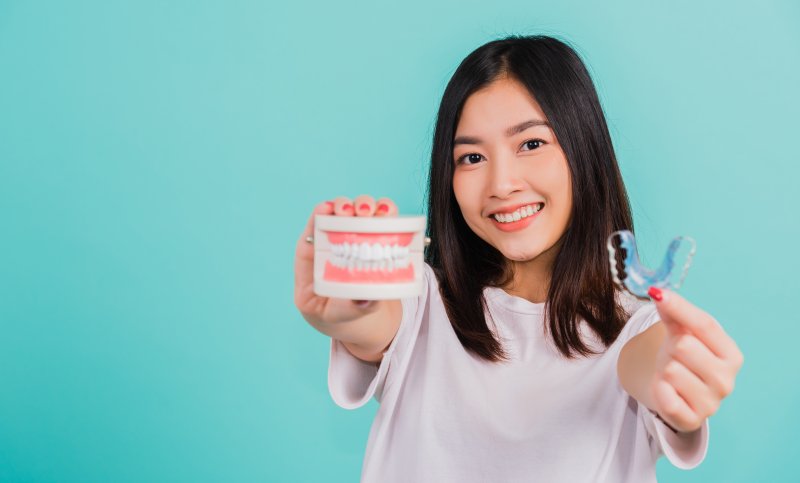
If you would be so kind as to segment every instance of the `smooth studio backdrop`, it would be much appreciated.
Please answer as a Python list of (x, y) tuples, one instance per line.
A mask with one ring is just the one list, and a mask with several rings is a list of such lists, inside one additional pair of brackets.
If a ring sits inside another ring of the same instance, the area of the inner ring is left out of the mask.
[(794, 1), (734, 2), (417, 1), (399, 2), (114, 1), (32, 2), (0, 1), (0, 481), (357, 481), (376, 401), (354, 412), (338, 408), (330, 399), (326, 383), (329, 340), (302, 320), (293, 303), (293, 248), (314, 204), (341, 195), (371, 194), (395, 198), (403, 214), (425, 213), (424, 194), (435, 113), (445, 84), (461, 59), (482, 43), (507, 34), (553, 34), (571, 42), (585, 59), (598, 87), (631, 199), (645, 260), (655, 263), (671, 237), (683, 233), (695, 237), (699, 250), (681, 293), (717, 317), (739, 344), (746, 359), (735, 390), (711, 421), (711, 445), (706, 461), (690, 473), (675, 469), (663, 458), (657, 467), (660, 481), (713, 482), (792, 481), (798, 473), (800, 387), (797, 356), (800, 322), (795, 310), (798, 288), (798, 116), (800, 109), (800, 4)]

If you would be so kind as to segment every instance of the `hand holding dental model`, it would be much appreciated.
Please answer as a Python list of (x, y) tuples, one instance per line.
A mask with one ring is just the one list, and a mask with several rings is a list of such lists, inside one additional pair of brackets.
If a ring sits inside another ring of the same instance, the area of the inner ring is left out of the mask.
[(394, 202), (387, 198), (375, 199), (368, 195), (361, 195), (352, 200), (343, 196), (316, 206), (296, 246), (295, 269), (295, 303), (306, 320), (326, 334), (326, 325), (355, 320), (377, 309), (374, 300), (399, 298), (417, 294), (421, 289), (421, 252), (424, 241), (424, 217), (401, 217)]
[[(376, 300), (415, 297), (421, 294), (423, 285), (422, 277), (424, 233), (426, 220), (424, 216), (335, 216), (316, 214), (314, 222), (314, 236), (307, 240), (314, 245), (314, 291), (317, 295), (353, 299)], [(364, 213), (368, 213), (369, 203), (356, 204)], [(383, 206), (379, 203), (376, 212)]]
[[(616, 283), (640, 298), (648, 296), (654, 300), (664, 329), (658, 334), (662, 339), (653, 368), (641, 367), (639, 374), (622, 380), (638, 382), (627, 390), (677, 431), (690, 432), (701, 427), (705, 419), (716, 412), (722, 400), (732, 392), (737, 374), (743, 362), (743, 357), (736, 344), (712, 316), (692, 304), (668, 288), (679, 288), (685, 277), (695, 251), (695, 241), (688, 237), (676, 237), (670, 244), (661, 266), (656, 270), (650, 270), (640, 262), (634, 237), (628, 230), (611, 233), (607, 245), (612, 276)], [(675, 265), (675, 255), (681, 245), (688, 243), (690, 247), (678, 281), (671, 281)], [(624, 250), (621, 271), (616, 257), (617, 249)], [(615, 236), (620, 238), (619, 248), (614, 247)]]

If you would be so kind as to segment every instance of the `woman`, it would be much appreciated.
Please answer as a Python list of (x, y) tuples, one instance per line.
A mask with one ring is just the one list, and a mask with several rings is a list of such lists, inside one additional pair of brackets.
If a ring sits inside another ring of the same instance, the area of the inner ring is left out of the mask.
[[(663, 452), (676, 467), (691, 468), (703, 461), (708, 445), (708, 418), (731, 391), (744, 358), (735, 343), (712, 317), (675, 293), (651, 288), (652, 302), (643, 302), (613, 286), (604, 242), (613, 231), (632, 228), (630, 209), (604, 117), (592, 81), (578, 55), (564, 42), (547, 36), (513, 36), (487, 43), (470, 54), (456, 70), (443, 95), (434, 136), (429, 184), (429, 236), (433, 239), (425, 254), (425, 290), (420, 297), (390, 301), (368, 302), (321, 298), (312, 293), (313, 250), (304, 239), (313, 232), (313, 215), (297, 244), (295, 304), (308, 322), (332, 338), (329, 384), (333, 399), (344, 408), (360, 407), (374, 395), (381, 403), (370, 433), (362, 475), (362, 481), (655, 481), (655, 463)], [(313, 212), (346, 216), (390, 216), (398, 212), (391, 200), (362, 196), (353, 201), (343, 197), (317, 206)]]

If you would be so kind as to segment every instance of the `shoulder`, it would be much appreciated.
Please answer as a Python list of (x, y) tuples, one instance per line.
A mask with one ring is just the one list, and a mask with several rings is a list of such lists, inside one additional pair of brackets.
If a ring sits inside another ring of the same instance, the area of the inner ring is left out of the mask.
[(647, 305), (649, 301), (640, 299), (624, 290), (617, 290), (615, 296), (617, 301), (624, 309), (628, 315), (629, 318), (633, 316), (638, 310)]
[(655, 305), (652, 301), (640, 299), (625, 291), (617, 291), (617, 299), (627, 313), (627, 321), (621, 332), (619, 339), (626, 341), (641, 333), (659, 321), (660, 317)]
[(436, 269), (424, 260), (420, 268), (422, 282), (419, 293), (417, 295), (401, 299), (403, 305), (406, 312), (416, 311), (430, 304), (432, 299), (436, 299), (439, 294), (439, 286), (437, 278)]

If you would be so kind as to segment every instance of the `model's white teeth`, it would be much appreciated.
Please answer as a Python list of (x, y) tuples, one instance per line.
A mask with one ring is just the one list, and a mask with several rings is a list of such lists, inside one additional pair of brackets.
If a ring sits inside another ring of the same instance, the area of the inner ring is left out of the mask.
[(409, 246), (371, 244), (364, 242), (357, 244), (351, 244), (346, 242), (341, 244), (330, 244), (332, 256), (328, 259), (335, 266), (352, 270), (367, 270), (371, 271), (382, 270), (392, 271), (396, 269), (405, 268), (410, 264), (410, 251)]
[(331, 251), (334, 255), (349, 259), (350, 258), (360, 259), (366, 261), (386, 259), (387, 260), (394, 258), (395, 259), (406, 257), (409, 255), (409, 246), (389, 245), (384, 246), (377, 243), (369, 244), (365, 242), (358, 244), (351, 244), (346, 242), (342, 244), (331, 244)]
[(529, 205), (518, 209), (512, 213), (508, 214), (497, 214), (491, 215), (498, 221), (504, 223), (514, 222), (532, 215), (538, 212), (543, 208), (544, 204), (542, 203), (537, 203), (533, 205)]
[(398, 259), (384, 259), (380, 260), (366, 261), (355, 258), (346, 259), (338, 256), (333, 256), (328, 259), (332, 265), (349, 270), (374, 271), (382, 270), (389, 271), (406, 268), (410, 265), (410, 257)]

